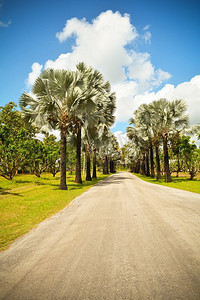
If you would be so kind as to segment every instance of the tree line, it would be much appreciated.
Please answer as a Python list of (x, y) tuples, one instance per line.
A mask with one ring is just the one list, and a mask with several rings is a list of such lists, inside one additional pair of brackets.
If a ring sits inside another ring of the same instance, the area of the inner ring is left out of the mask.
[(183, 100), (179, 99), (173, 101), (169, 101), (166, 99), (160, 99), (151, 102), (150, 104), (141, 104), (134, 113), (134, 117), (129, 120), (130, 126), (127, 127), (127, 134), (130, 141), (123, 150), (126, 157), (126, 163), (128, 163), (132, 172), (140, 173), (143, 175), (151, 176), (153, 178), (161, 179), (161, 174), (164, 173), (165, 177), (165, 182), (172, 182), (171, 172), (176, 172), (178, 177), (179, 171), (188, 171), (190, 175), (190, 179), (193, 179), (194, 177), (200, 169), (200, 150), (194, 142), (190, 142), (190, 134), (196, 134), (200, 140), (200, 125), (189, 126), (189, 117), (186, 112), (187, 108), (186, 104)]

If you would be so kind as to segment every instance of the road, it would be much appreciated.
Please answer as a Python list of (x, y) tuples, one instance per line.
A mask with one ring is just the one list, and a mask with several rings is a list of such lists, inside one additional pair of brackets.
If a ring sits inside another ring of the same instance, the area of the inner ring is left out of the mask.
[(200, 195), (166, 187), (151, 184), (143, 181), (129, 173), (121, 172), (110, 177), (94, 186), (89, 190), (77, 198), (61, 212), (39, 224), (37, 228), (18, 240), (7, 250), (0, 254), (0, 299), (36, 300), (59, 299), (75, 300), (80, 299), (114, 299), (118, 300), (125, 299), (171, 299), (186, 299), (191, 300), (200, 299)]

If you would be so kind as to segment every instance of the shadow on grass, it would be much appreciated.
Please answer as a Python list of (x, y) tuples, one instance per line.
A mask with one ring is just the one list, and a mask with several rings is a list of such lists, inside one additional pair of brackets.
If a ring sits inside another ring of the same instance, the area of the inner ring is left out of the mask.
[(60, 180), (60, 177), (53, 177), (53, 176), (50, 178), (45, 177), (47, 178), (45, 178), (41, 177), (41, 180), (51, 181), (54, 180)]
[(10, 192), (11, 189), (7, 189), (3, 188), (0, 187), (0, 196), (7, 195), (12, 195), (16, 196), (23, 197), (21, 194), (13, 192)]
[[(85, 181), (84, 178), (82, 184), (78, 183), (75, 183), (75, 178), (74, 178), (73, 182), (71, 177), (68, 177), (66, 181), (68, 189), (69, 190), (77, 190), (84, 189), (86, 187), (91, 187), (95, 185), (95, 184), (99, 184), (101, 183), (102, 185), (107, 184), (109, 184), (109, 182), (104, 182), (110, 177), (106, 177), (100, 176), (98, 178), (94, 179), (94, 178), (90, 181)], [(48, 184), (55, 187), (58, 187), (53, 189), (53, 190), (57, 190), (59, 189), (59, 185), (55, 184)]]
[(32, 183), (32, 181), (31, 180), (27, 181), (29, 180), (15, 180), (15, 182), (21, 184), (19, 183), (24, 183), (22, 184), (27, 183)]
[[(189, 177), (184, 177), (178, 176), (180, 177), (172, 176), (172, 182), (169, 183), (183, 183), (192, 182), (190, 183), (195, 182), (199, 182), (200, 180), (196, 179), (198, 178), (193, 178), (191, 181)], [(165, 182), (165, 178), (166, 177), (162, 176), (162, 179), (158, 180), (156, 178), (152, 178), (148, 176), (137, 174), (133, 174), (140, 178), (151, 183), (160, 184), (166, 183)]]

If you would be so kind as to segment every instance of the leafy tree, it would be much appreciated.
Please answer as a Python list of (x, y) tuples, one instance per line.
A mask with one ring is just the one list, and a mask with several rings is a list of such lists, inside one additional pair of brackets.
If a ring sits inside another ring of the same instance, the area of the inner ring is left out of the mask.
[(56, 141), (56, 137), (52, 134), (46, 133), (43, 141), (46, 148), (47, 159), (48, 167), (49, 172), (53, 174), (53, 177), (55, 177), (56, 173), (58, 173), (60, 169), (60, 142), (58, 142)]
[(200, 169), (200, 149), (193, 143), (195, 142), (190, 143), (190, 137), (183, 137), (180, 142), (180, 149), (182, 152), (183, 156), (185, 160), (185, 163), (189, 171), (190, 176), (190, 180), (192, 180)]
[(38, 177), (40, 177), (42, 172), (48, 167), (49, 163), (47, 158), (48, 156), (48, 146), (46, 146), (43, 142), (43, 141), (36, 139), (32, 139), (30, 143), (30, 149), (29, 164), (31, 165), (31, 169), (34, 174)]
[(27, 128), (25, 127), (21, 113), (16, 109), (17, 105), (13, 102), (10, 102), (3, 107), (0, 107), (0, 175), (7, 179), (11, 180), (15, 176), (19, 169), (23, 167), (27, 162), (28, 157), (29, 159), (29, 152), (31, 139), (35, 135), (36, 131), (33, 127)]

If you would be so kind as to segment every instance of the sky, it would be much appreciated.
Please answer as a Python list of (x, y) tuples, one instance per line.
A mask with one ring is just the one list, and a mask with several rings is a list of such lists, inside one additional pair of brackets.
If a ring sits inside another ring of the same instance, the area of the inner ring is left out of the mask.
[(90, 1), (46, 0), (0, 0), (0, 105), (4, 105), (10, 101), (17, 103), (22, 93), (31, 91), (32, 84), (43, 69), (52, 67), (57, 68), (74, 69), (78, 62), (83, 61), (88, 65), (102, 72), (105, 79), (110, 81), (112, 89), (116, 94), (117, 100), (116, 121), (112, 129), (122, 144), (126, 139), (125, 134), (129, 119), (140, 104), (147, 103), (160, 98), (166, 98), (170, 100), (182, 98), (186, 101), (191, 124), (200, 123), (200, 1), (196, 0), (187, 1), (183, 0), (154, 1), (144, 0), (125, 0), (121, 1), (113, 0)]

